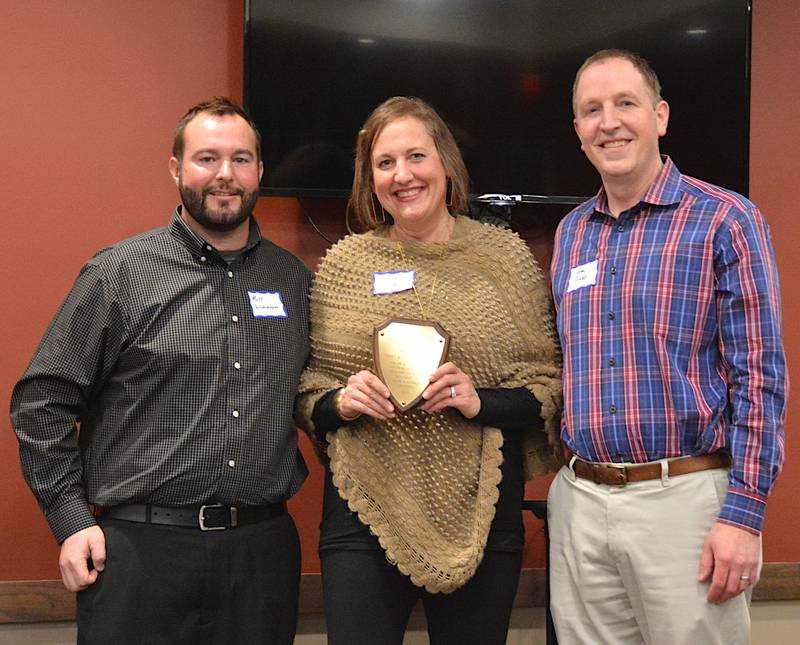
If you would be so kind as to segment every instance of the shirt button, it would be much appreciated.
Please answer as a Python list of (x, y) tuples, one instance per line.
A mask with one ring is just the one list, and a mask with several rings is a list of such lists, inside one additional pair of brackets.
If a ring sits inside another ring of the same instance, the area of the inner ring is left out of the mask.
[(204, 263), (206, 262), (206, 258), (205, 256), (201, 256), (200, 259), (200, 261)]
[(238, 322), (238, 317), (237, 315), (233, 315), (231, 318), (232, 321), (234, 322)]
[(611, 366), (615, 366), (616, 362), (614, 358), (610, 358), (608, 361), (608, 365)]
[(234, 368), (238, 370), (241, 366), (239, 362), (234, 362)]
[(610, 272), (612, 275), (617, 273), (617, 268), (615, 267), (611, 267)]
[(617, 410), (616, 406), (612, 405), (611, 407), (610, 405), (609, 412), (612, 414), (616, 414)]
[(233, 410), (232, 415), (233, 417), (238, 418), (239, 416), (239, 411), (237, 410)]
[(623, 225), (619, 225), (617, 228), (618, 233), (619, 232), (623, 232), (625, 228)]
[(208, 251), (211, 250), (212, 247), (208, 244), (207, 243), (204, 247), (204, 249)]
[(614, 312), (610, 312), (608, 313), (608, 317), (610, 320), (614, 320), (615, 316)]
[(228, 462), (228, 466), (232, 468), (235, 467), (235, 460), (229, 460)]
[(228, 271), (227, 274), (229, 278), (233, 278), (233, 273), (232, 271)]

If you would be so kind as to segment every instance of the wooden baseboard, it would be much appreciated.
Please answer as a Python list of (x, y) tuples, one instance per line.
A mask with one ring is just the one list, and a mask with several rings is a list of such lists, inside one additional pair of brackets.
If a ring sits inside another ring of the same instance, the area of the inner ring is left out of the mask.
[[(75, 595), (67, 591), (59, 580), (40, 580), (36, 581), (0, 581), (0, 623), (23, 623), (73, 621), (75, 616)], [(753, 593), (753, 601), (800, 601), (800, 563), (766, 563), (763, 568), (761, 578)], [(540, 569), (526, 569), (522, 573), (515, 602), (516, 607), (543, 607), (545, 595), (545, 571)], [(300, 587), (300, 613), (305, 615), (323, 613), (321, 582), (319, 574), (303, 574)]]
[(800, 562), (791, 562), (789, 563), (764, 563), (760, 580), (753, 590), (752, 601), (791, 601), (800, 600)]

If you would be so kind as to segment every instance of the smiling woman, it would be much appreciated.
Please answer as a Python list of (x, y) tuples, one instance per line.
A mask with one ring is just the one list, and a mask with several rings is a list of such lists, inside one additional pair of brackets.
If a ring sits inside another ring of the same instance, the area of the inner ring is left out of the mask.
[[(297, 421), (322, 446), (327, 445), (325, 494), (320, 549), (329, 643), (401, 642), (412, 606), (422, 598), (432, 643), (457, 642), (504, 643), (519, 575), (523, 542), (521, 503), (524, 479), (554, 466), (561, 385), (558, 352), (545, 280), (523, 241), (510, 231), (480, 224), (460, 214), (466, 206), (468, 175), (453, 137), (435, 111), (422, 101), (395, 96), (376, 108), (359, 133), (350, 209), (367, 233), (347, 237), (329, 250), (315, 278), (311, 301), (312, 356), (301, 380)], [(373, 335), (395, 324), (412, 324), (450, 337), (449, 349), (425, 348), (417, 341), (390, 353), (402, 372), (408, 362), (425, 366), (418, 392), (398, 396), (372, 371), (385, 355), (373, 356)], [(415, 358), (426, 351), (433, 361)]]
[(416, 240), (426, 242), (438, 242), (448, 240), (452, 231), (453, 220), (447, 208), (445, 197), (448, 181), (434, 141), (421, 122), (413, 117), (402, 117), (388, 124), (376, 139), (372, 152), (375, 193), (383, 208), (393, 216), (394, 224), (390, 230), (391, 239)]

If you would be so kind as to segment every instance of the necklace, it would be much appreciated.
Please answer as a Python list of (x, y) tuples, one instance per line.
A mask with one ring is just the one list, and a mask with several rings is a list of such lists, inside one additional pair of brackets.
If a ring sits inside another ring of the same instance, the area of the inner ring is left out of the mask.
[[(416, 286), (416, 271), (412, 269), (414, 278), (411, 285), (421, 314), (421, 319), (390, 317), (374, 328), (373, 355), (378, 376), (390, 390), (392, 401), (398, 410), (405, 412), (418, 403), (430, 382), (429, 377), (446, 359), (451, 335), (437, 322), (429, 319), (444, 252), (443, 247), (434, 258), (434, 268), (427, 310), (423, 305), (421, 296)], [(397, 247), (400, 258), (404, 266), (410, 266), (402, 240)]]
[[(421, 317), (424, 320), (428, 320), (433, 300), (440, 267), (438, 261), (436, 271), (433, 276), (430, 293), (428, 300), (427, 312), (423, 305), (418, 291), (416, 287), (415, 280), (412, 284), (412, 289), (416, 297), (420, 311)], [(408, 266), (409, 263), (405, 254), (402, 240), (398, 244), (398, 250), (404, 265)], [(441, 250), (438, 259), (441, 259), (442, 252)]]

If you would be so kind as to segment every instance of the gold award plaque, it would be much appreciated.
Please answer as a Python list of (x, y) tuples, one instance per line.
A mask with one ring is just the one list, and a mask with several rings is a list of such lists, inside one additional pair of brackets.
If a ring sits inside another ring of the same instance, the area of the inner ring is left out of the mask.
[(373, 339), (373, 356), (378, 376), (390, 390), (390, 399), (400, 412), (406, 412), (420, 401), (422, 394), (428, 385), (430, 376), (446, 359), (450, 340), (450, 336), (437, 322), (413, 319), (390, 318), (375, 327)]

